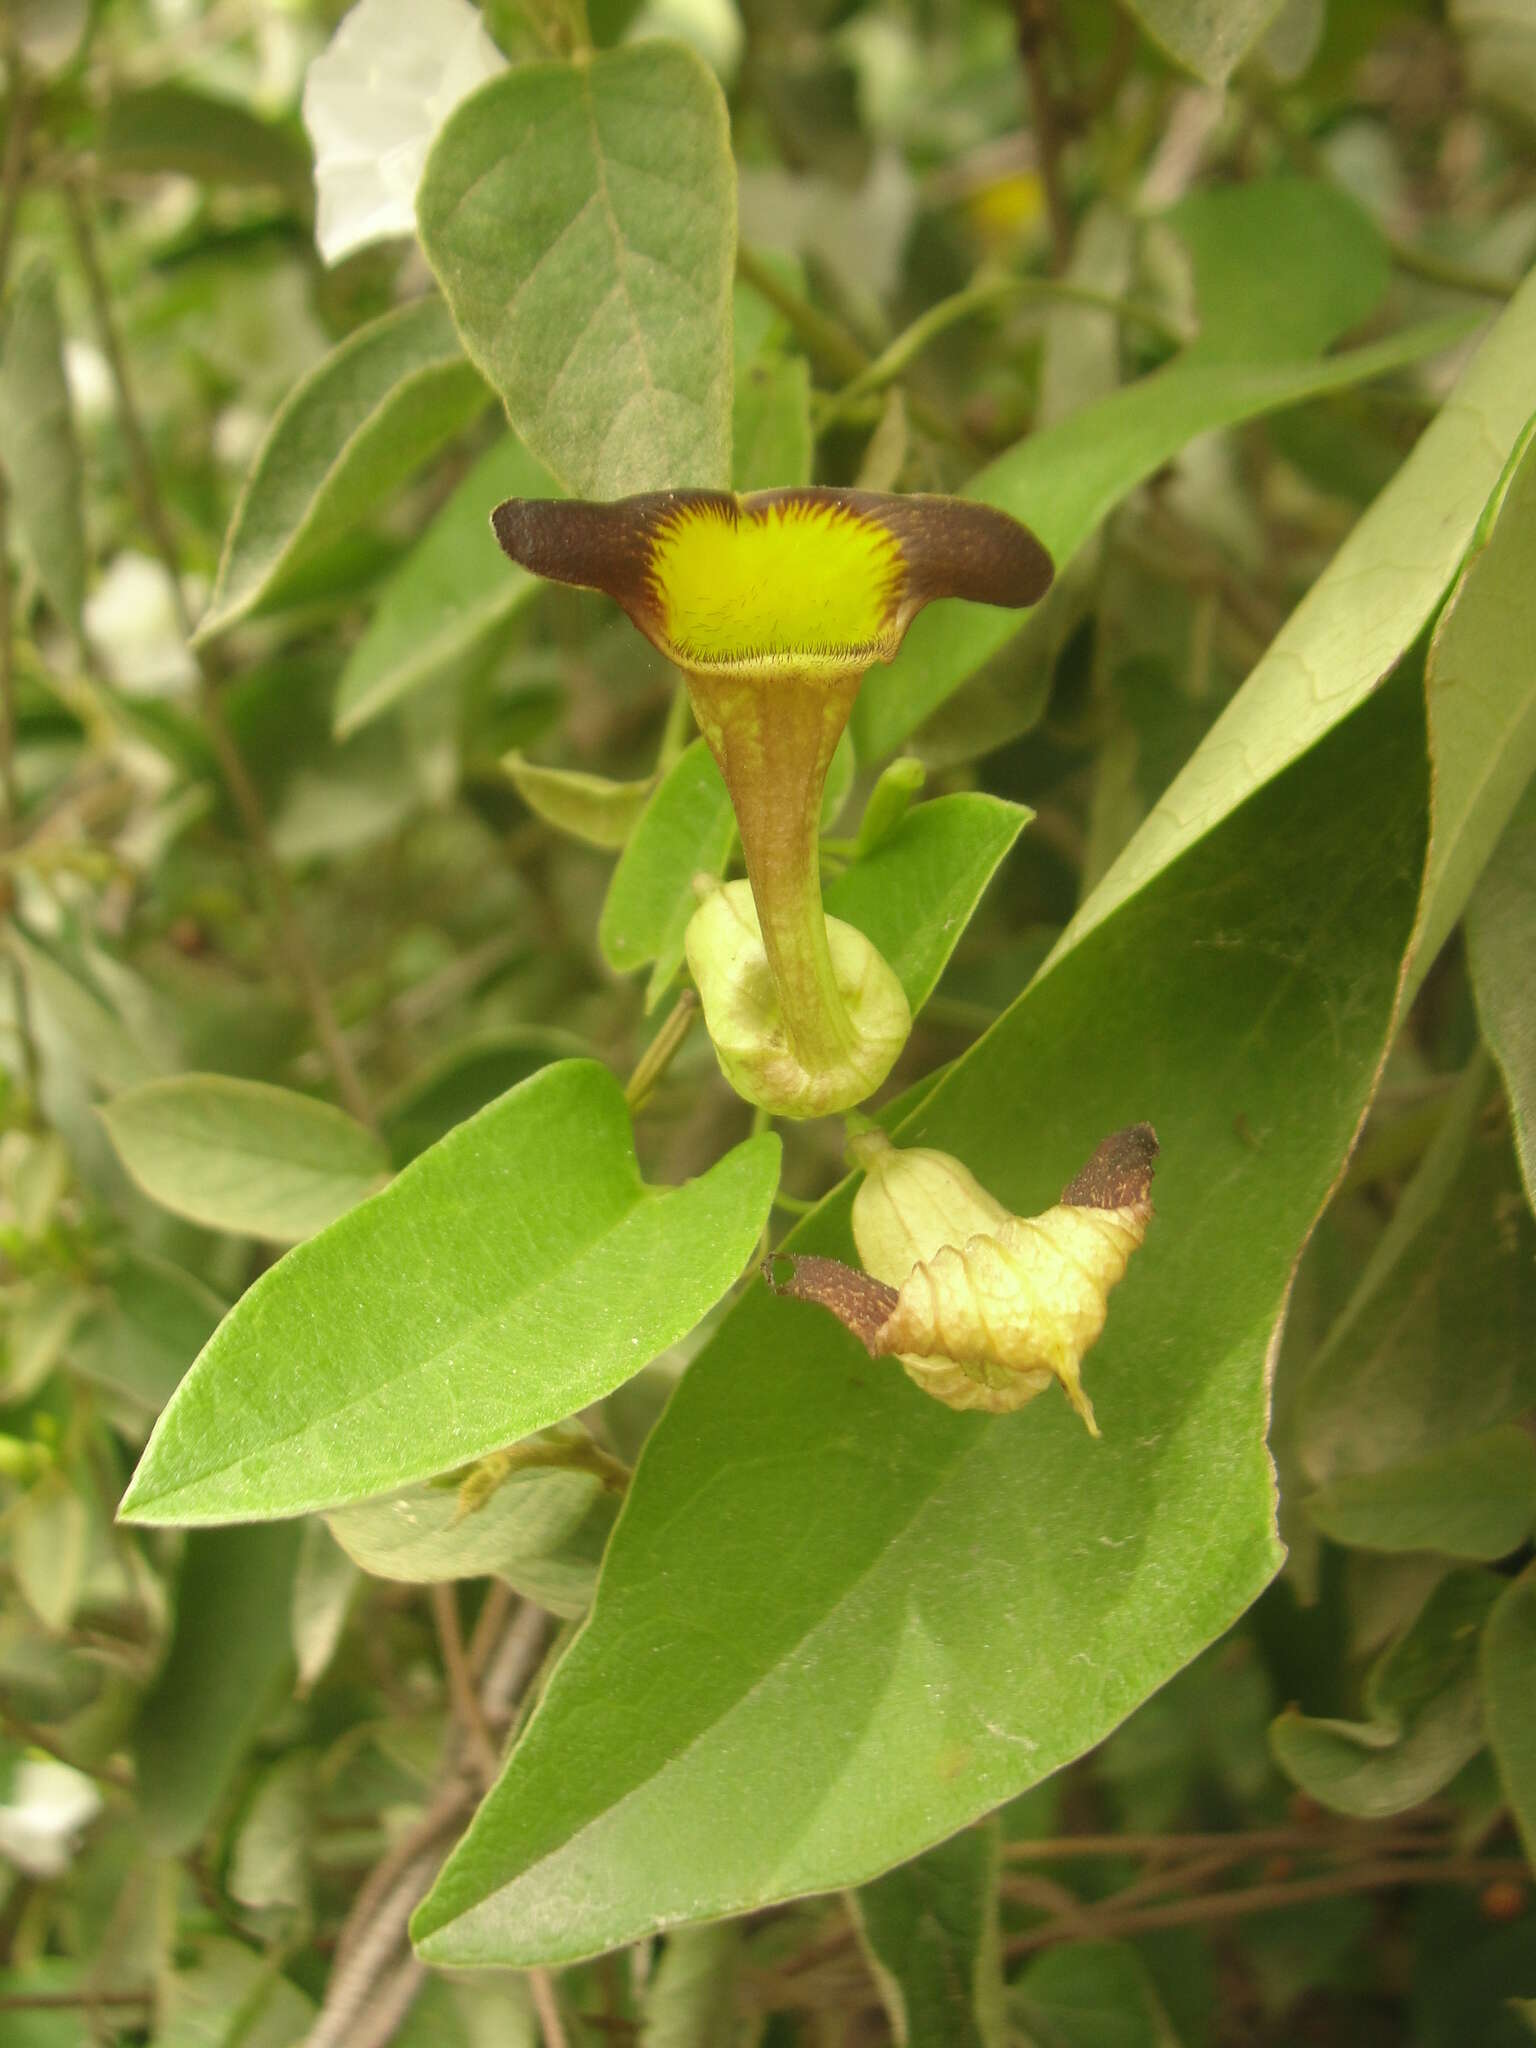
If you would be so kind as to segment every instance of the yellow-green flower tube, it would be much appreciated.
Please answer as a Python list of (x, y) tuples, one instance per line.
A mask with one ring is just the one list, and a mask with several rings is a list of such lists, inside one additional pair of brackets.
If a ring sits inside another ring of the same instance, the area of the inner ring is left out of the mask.
[(831, 944), (820, 896), (818, 839), (826, 773), (867, 668), (893, 658), (914, 615), (930, 600), (948, 595), (1015, 607), (1035, 603), (1051, 581), (1051, 559), (1033, 535), (1003, 512), (959, 499), (803, 488), (737, 495), (702, 491), (661, 492), (613, 502), (512, 500), (495, 509), (493, 527), (508, 556), (537, 574), (606, 591), (685, 676), (697, 721), (721, 769), (735, 808), (754, 916), (728, 893), (701, 906), (686, 949), (726, 1078), (748, 1099), (785, 1116), (833, 1113), (861, 1101), (883, 1082), (911, 1029), (906, 999), (894, 974), (868, 940), (847, 925)]

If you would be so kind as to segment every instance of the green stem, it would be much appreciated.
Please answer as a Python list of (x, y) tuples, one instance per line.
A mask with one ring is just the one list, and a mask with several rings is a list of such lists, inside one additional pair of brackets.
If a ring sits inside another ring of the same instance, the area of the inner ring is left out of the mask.
[(928, 308), (827, 402), (821, 421), (823, 427), (865, 398), (880, 391), (904, 374), (911, 362), (943, 332), (978, 313), (1026, 296), (1085, 306), (1113, 314), (1120, 319), (1144, 326), (1175, 347), (1186, 345), (1190, 337), (1180, 325), (1155, 307), (1100, 291), (1068, 279), (1020, 276), (979, 280)]

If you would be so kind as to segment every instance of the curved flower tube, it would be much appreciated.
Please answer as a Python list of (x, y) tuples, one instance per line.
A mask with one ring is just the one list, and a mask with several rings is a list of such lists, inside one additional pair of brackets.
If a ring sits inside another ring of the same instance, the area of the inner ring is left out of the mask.
[(854, 1139), (849, 1151), (866, 1172), (853, 1206), (853, 1232), (865, 1273), (821, 1257), (789, 1257), (790, 1278), (777, 1281), (770, 1259), (764, 1271), (776, 1291), (814, 1302), (838, 1316), (874, 1357), (897, 1357), (916, 1384), (951, 1408), (1007, 1413), (1025, 1405), (1056, 1380), (1093, 1436), (1100, 1433), (1081, 1379), (1081, 1361), (1103, 1330), (1109, 1294), (1122, 1277), (1153, 1216), (1149, 1190), (1158, 1143), (1151, 1126), (1139, 1123), (1105, 1139), (1053, 1208), (1033, 1218), (1012, 1217), (951, 1155), (924, 1149), (899, 1150), (878, 1130)]
[(991, 507), (937, 495), (898, 496), (804, 487), (737, 495), (696, 489), (649, 494), (612, 502), (511, 500), (496, 508), (492, 525), (506, 554), (533, 573), (605, 591), (684, 674), (697, 719), (729, 788), (739, 830), (752, 903), (732, 884), (704, 903), (690, 929), (687, 954), (723, 1071), (745, 1098), (789, 1117), (834, 1113), (866, 1098), (887, 1075), (911, 1028), (901, 984), (872, 945), (849, 925), (828, 930), (819, 892), (819, 819), (825, 776), (867, 668), (893, 658), (913, 617), (928, 601), (948, 595), (1012, 607), (1035, 603), (1052, 580), (1050, 555), (1023, 525)]

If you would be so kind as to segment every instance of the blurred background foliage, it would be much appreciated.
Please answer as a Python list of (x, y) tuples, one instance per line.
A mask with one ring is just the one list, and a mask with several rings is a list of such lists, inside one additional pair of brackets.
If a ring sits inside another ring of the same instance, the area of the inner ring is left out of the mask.
[[(611, 869), (672, 732), (669, 671), (603, 603), (579, 591), (488, 586), (481, 609), (445, 619), (431, 562), (412, 553), (495, 438), (482, 390), (407, 477), (273, 576), (236, 631), (191, 649), (239, 488), (281, 402), (341, 339), (429, 285), (416, 244), (394, 241), (321, 265), (299, 93), (341, 9), (295, 0), (10, 0), (0, 229), (4, 887), (0, 1421), (0, 2038), (21, 2048), (110, 2041), (196, 2044), (869, 2042), (1515, 2044), (1534, 2030), (1536, 1927), (1514, 1818), (1536, 1828), (1532, 1226), (1529, 1208), (1536, 818), (1528, 795), (1460, 927), (1423, 976), (1356, 1153), (1299, 1269), (1275, 1386), (1286, 1571), (1245, 1620), (1084, 1760), (855, 1906), (817, 1899), (548, 1975), (429, 1976), (404, 1957), (403, 1918), (470, 1797), (443, 1769), (463, 1685), (483, 1681), (498, 1740), (585, 1609), (615, 1503), (599, 1471), (525, 1471), (468, 1521), (442, 1491), (321, 1521), (182, 1536), (115, 1528), (112, 1513), (151, 1422), (226, 1308), (294, 1230), (211, 1231), (149, 1198), (125, 1171), (96, 1105), (155, 1077), (197, 1069), (335, 1100), (374, 1127), (339, 1207), (552, 1056), (584, 1049), (629, 1072), (653, 1026), (598, 944)], [(717, 69), (730, 95), (745, 241), (768, 292), (737, 288), (737, 479), (953, 488), (995, 452), (1163, 362), (1187, 329), (1188, 255), (1154, 216), (1190, 195), (1288, 173), (1348, 195), (1383, 266), (1384, 304), (1354, 341), (1435, 315), (1497, 310), (1536, 254), (1536, 11), (1524, 0), (1298, 0), (1229, 9), (1236, 71), (1175, 0), (590, 0), (595, 39), (680, 34)], [(1013, 998), (1436, 409), (1473, 342), (1425, 363), (1194, 441), (1115, 511), (1033, 631), (948, 701), (909, 742), (932, 791), (981, 787), (1037, 814), (923, 1016), (898, 1082), (952, 1059)], [(748, 1129), (698, 1033), (671, 1064), (640, 1134), (649, 1178), (696, 1173)], [(587, 1418), (601, 1451), (630, 1463), (686, 1358), (668, 1357)], [(807, 1199), (840, 1173), (832, 1132), (791, 1133), (785, 1188)], [(572, 18), (528, 0), (489, 0), (502, 47)], [(852, 834), (879, 760), (860, 762), (840, 830)], [(1286, 320), (1281, 303), (1228, 309), (1260, 334)]]

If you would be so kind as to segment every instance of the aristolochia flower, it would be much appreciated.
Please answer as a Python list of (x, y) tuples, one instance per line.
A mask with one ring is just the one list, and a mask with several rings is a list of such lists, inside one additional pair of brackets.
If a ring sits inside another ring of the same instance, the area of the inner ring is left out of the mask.
[(896, 1149), (878, 1130), (856, 1138), (850, 1150), (867, 1175), (855, 1199), (851, 1222), (864, 1273), (827, 1258), (789, 1256), (790, 1277), (776, 1280), (771, 1259), (764, 1271), (777, 1291), (810, 1301), (837, 1315), (875, 1358), (896, 1356), (919, 1387), (952, 1408), (1012, 1413), (1057, 1380), (1092, 1434), (1100, 1433), (1080, 1377), (1081, 1360), (1103, 1330), (1109, 1292), (1118, 1284), (1151, 1219), (1150, 1185), (1158, 1141), (1149, 1124), (1138, 1124), (1105, 1139), (1053, 1208), (1031, 1218), (1012, 1217), (952, 1156), (929, 1149)]
[(328, 264), (373, 241), (415, 232), (415, 197), (431, 143), (459, 101), (507, 66), (469, 0), (359, 0), (339, 25), (326, 50), (310, 65), (303, 95), (303, 117), (314, 147), (317, 200), (316, 242)]
[(913, 617), (930, 600), (951, 595), (1009, 607), (1033, 604), (1052, 580), (1051, 558), (1026, 527), (994, 508), (953, 498), (791, 487), (744, 496), (688, 489), (607, 502), (512, 500), (495, 509), (493, 526), (508, 556), (538, 574), (606, 591), (685, 676), (697, 720), (732, 795), (748, 880), (711, 893), (689, 927), (686, 952), (723, 1072), (745, 1099), (789, 1117), (835, 1113), (863, 1099), (883, 1082), (911, 1029), (906, 995), (890, 967), (862, 933), (823, 915), (819, 875), (819, 819), (825, 775), (866, 670), (894, 656)]

